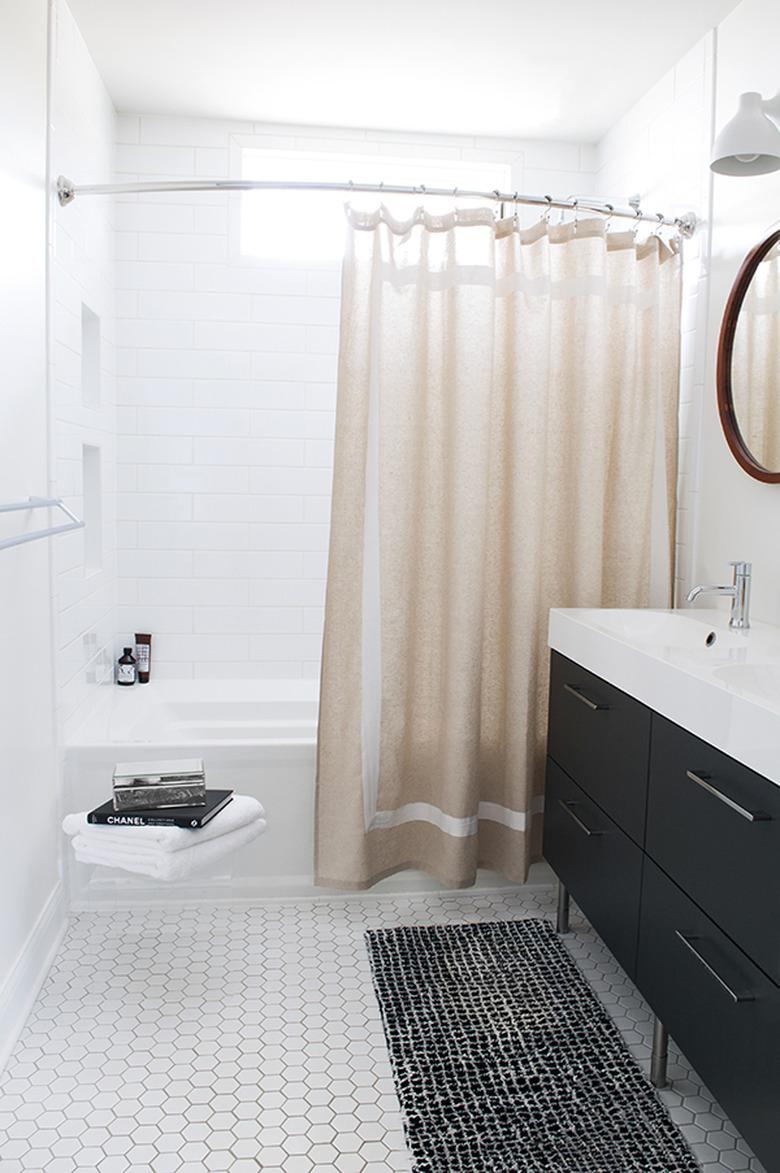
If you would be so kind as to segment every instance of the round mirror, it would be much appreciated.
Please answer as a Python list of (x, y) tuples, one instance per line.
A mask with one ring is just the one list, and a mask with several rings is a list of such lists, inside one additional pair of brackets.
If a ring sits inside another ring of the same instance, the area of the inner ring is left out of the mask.
[(718, 351), (717, 376), (718, 403), (723, 430), (730, 449), (742, 468), (752, 476), (765, 482), (780, 483), (780, 233), (779, 229), (751, 250), (742, 265), (729, 297), (722, 322)]

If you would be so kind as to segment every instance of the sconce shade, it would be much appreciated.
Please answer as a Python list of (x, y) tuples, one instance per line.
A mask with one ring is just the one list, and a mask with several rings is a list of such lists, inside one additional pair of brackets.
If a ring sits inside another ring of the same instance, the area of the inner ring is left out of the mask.
[(710, 166), (713, 171), (724, 175), (743, 176), (766, 174), (780, 169), (780, 131), (764, 112), (762, 97), (759, 93), (749, 92), (741, 95), (737, 114), (722, 128), (715, 141)]

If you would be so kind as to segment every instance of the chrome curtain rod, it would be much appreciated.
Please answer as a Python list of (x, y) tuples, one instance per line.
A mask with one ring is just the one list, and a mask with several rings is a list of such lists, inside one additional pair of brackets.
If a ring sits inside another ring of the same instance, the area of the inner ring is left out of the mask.
[(657, 226), (677, 229), (681, 236), (688, 238), (694, 234), (697, 222), (696, 213), (690, 212), (678, 217), (642, 211), (638, 198), (630, 201), (630, 207), (621, 207), (586, 197), (561, 199), (546, 196), (452, 188), (440, 188), (386, 184), (265, 180), (196, 179), (176, 181), (156, 181), (107, 184), (78, 185), (61, 175), (57, 182), (58, 200), (63, 207), (79, 196), (163, 192), (182, 192), (216, 190), (233, 191), (256, 190), (285, 191), (326, 191), (330, 192), (413, 195), (452, 198), (472, 198), (504, 204), (521, 204), (553, 209), (594, 212), (608, 218), (615, 217), (630, 219), (636, 223), (649, 222)]

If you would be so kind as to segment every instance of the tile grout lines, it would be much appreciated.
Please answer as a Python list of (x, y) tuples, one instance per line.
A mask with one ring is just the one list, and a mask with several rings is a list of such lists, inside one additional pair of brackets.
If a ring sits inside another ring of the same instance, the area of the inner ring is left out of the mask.
[[(493, 892), (279, 901), (246, 906), (131, 909), (77, 914), (0, 1083), (0, 1165), (5, 1173), (35, 1170), (44, 1173), (222, 1173), (408, 1173), (410, 1165), (362, 934), (370, 927), (553, 915), (554, 893), (549, 888)], [(707, 1173), (760, 1172), (760, 1166), (693, 1073), (672, 1048), (673, 1089), (661, 1094)], [(574, 958), (617, 1023), (635, 1059), (647, 1063), (652, 1022), (650, 1011), (591, 929), (576, 919), (577, 931), (565, 940)]]

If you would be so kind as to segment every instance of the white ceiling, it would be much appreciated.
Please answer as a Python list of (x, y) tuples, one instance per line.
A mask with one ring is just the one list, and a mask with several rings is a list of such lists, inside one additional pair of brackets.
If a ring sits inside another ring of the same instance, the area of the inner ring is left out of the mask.
[(554, 138), (594, 142), (713, 25), (736, 5), (737, 0), (432, 0), (140, 0), (68, 0), (118, 110), (125, 111), (436, 132)]

